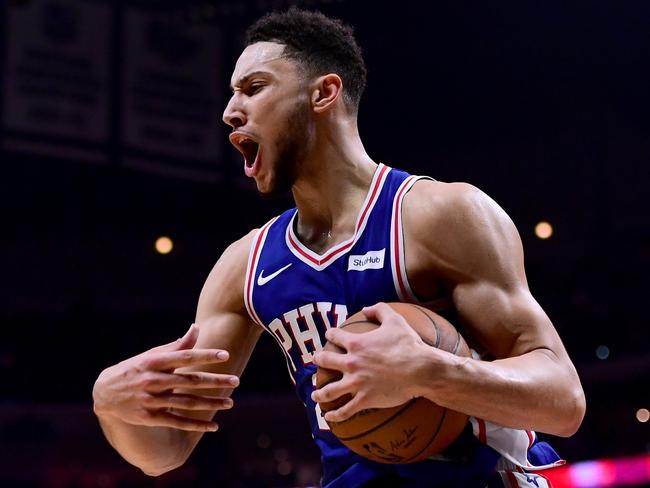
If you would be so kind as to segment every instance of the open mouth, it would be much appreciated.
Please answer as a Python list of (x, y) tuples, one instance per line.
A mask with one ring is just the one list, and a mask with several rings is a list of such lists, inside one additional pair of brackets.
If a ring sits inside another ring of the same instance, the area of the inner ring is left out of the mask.
[(231, 142), (242, 154), (245, 161), (245, 165), (249, 168), (253, 168), (257, 159), (259, 151), (259, 143), (254, 140), (245, 134), (241, 133), (233, 133), (230, 137)]
[(251, 167), (253, 166), (257, 158), (258, 153), (259, 149), (259, 144), (251, 140), (247, 140), (241, 144), (241, 151), (244, 157), (246, 166)]

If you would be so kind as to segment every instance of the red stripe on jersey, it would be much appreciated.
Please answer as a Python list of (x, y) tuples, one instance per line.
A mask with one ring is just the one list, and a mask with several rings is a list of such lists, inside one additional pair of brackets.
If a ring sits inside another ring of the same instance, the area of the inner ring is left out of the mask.
[(387, 172), (388, 168), (387, 166), (382, 166), (374, 187), (372, 190), (370, 197), (367, 204), (362, 213), (358, 223), (355, 233), (362, 227), (367, 214), (372, 205), (378, 190), (380, 188), (384, 174)]
[(407, 290), (402, 277), (400, 261), (401, 249), (399, 245), (399, 237), (401, 230), (401, 204), (402, 196), (408, 187), (410, 189), (410, 182), (403, 185), (396, 198), (395, 211), (393, 218), (395, 223), (394, 243), (396, 274), (402, 296), (412, 301), (412, 298), (410, 294)]
[(294, 240), (292, 237), (292, 233), (290, 231), (287, 235), (290, 243), (299, 254), (307, 259), (317, 265), (320, 265), (320, 261), (314, 258), (310, 255), (304, 252), (298, 245)]
[(340, 247), (334, 249), (327, 255), (319, 259), (315, 258), (301, 249), (298, 243), (292, 238), (292, 232), (288, 232), (288, 239), (293, 248), (302, 256), (317, 266), (321, 266), (334, 258), (338, 255), (346, 251), (354, 245), (359, 231), (363, 227), (369, 211), (372, 207), (376, 196), (379, 189), (382, 185), (384, 174), (389, 170), (389, 166), (382, 166), (373, 186), (369, 193), (370, 195), (361, 213), (355, 229), (355, 233), (350, 242)]
[(270, 226), (276, 219), (272, 219), (261, 229), (258, 235), (250, 262), (250, 266), (248, 272), (248, 284), (245, 298), (249, 309), (254, 315), (253, 319), (257, 321), (259, 325), (263, 326), (253, 307), (252, 300), (252, 289), (254, 285), (254, 271), (256, 270), (260, 254), (260, 246)]
[(529, 440), (529, 444), (528, 448), (530, 449), (532, 446), (534, 442), (534, 436), (532, 432), (527, 430), (525, 431), (528, 436)]

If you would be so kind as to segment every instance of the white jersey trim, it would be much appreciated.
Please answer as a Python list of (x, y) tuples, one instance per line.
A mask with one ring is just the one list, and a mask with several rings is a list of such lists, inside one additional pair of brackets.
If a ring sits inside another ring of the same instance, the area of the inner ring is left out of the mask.
[(406, 178), (402, 183), (396, 192), (393, 202), (391, 214), (390, 243), (390, 247), (391, 267), (394, 285), (400, 301), (410, 303), (421, 303), (411, 289), (406, 272), (405, 261), (404, 239), (403, 234), (402, 204), (405, 196), (414, 184), (421, 179), (429, 179), (428, 177), (416, 176), (413, 175)]
[(253, 299), (253, 293), (255, 286), (255, 278), (259, 261), (269, 229), (278, 217), (274, 217), (259, 230), (252, 242), (249, 254), (246, 271), (244, 289), (244, 302), (250, 318), (271, 335), (278, 344), (285, 357), (290, 379), (295, 385), (295, 379), (293, 375), (295, 369), (292, 362), (277, 336), (268, 329), (255, 311)]
[(388, 174), (392, 168), (379, 163), (374, 175), (365, 200), (357, 217), (354, 235), (350, 238), (329, 249), (323, 254), (319, 254), (311, 250), (301, 243), (294, 231), (294, 221), (297, 215), (297, 209), (286, 227), (285, 240), (288, 248), (297, 258), (312, 268), (318, 271), (322, 271), (337, 259), (345, 254), (358, 240), (364, 231), (370, 215), (380, 195)]
[(452, 306), (452, 301), (450, 297), (443, 297), (431, 301), (423, 302), (416, 296), (411, 287), (408, 278), (406, 270), (405, 248), (404, 243), (402, 209), (404, 198), (416, 182), (423, 179), (436, 181), (427, 176), (419, 176), (411, 175), (404, 180), (396, 192), (391, 213), (390, 244), (390, 256), (391, 268), (395, 289), (401, 302), (420, 304), (432, 310), (437, 311), (443, 310)]
[(255, 282), (255, 278), (257, 267), (261, 254), (268, 230), (277, 217), (274, 217), (261, 228), (259, 230), (252, 241), (249, 254), (246, 271), (244, 289), (244, 303), (251, 319), (260, 326), (266, 329), (265, 325), (261, 321), (254, 308), (253, 301), (253, 293)]
[(528, 451), (535, 441), (536, 435), (534, 431), (530, 431), (505, 427), (480, 419), (474, 417), (470, 417), (470, 421), (472, 426), (474, 435), (482, 442), (500, 453), (504, 457), (499, 461), (498, 470), (511, 470), (517, 467), (530, 471), (542, 470), (563, 465), (566, 463), (563, 459), (550, 464), (537, 466), (530, 463), (528, 459)]

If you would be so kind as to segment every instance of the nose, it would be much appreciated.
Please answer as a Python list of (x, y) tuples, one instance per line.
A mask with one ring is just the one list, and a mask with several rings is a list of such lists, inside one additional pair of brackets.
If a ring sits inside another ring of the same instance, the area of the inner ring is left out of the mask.
[(224, 111), (222, 118), (223, 122), (235, 129), (236, 129), (246, 124), (246, 117), (244, 112), (242, 108), (237, 101), (235, 93), (229, 101)]

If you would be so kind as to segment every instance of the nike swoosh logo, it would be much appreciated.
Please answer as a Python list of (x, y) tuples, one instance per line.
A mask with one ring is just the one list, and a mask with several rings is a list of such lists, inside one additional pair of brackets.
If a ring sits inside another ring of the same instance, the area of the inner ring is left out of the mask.
[(290, 267), (293, 263), (290, 263), (285, 266), (281, 268), (273, 273), (267, 276), (263, 276), (264, 272), (264, 270), (263, 269), (258, 278), (257, 283), (258, 286), (262, 286), (264, 285), (276, 277), (285, 270)]

